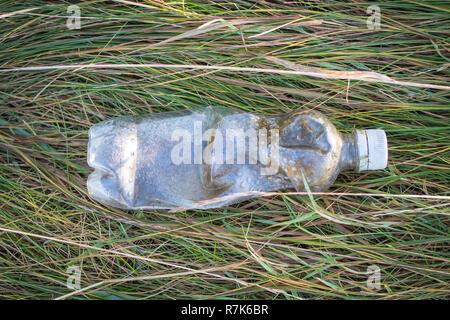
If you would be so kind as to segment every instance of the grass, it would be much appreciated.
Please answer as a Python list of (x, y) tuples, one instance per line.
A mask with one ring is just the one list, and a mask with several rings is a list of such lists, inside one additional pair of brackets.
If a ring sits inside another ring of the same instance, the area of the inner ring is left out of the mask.
[[(106, 69), (19, 71), (0, 74), (0, 299), (42, 299), (46, 298), (103, 299), (441, 299), (449, 296), (449, 169), (449, 91), (370, 82), (315, 78), (301, 75), (212, 70), (179, 70), (167, 68)], [(133, 1), (80, 1), (81, 29), (67, 29), (67, 1), (1, 1), (0, 14), (17, 13), (0, 19), (0, 68), (78, 64), (184, 64), (287, 69), (265, 58), (271, 56), (302, 65), (324, 69), (374, 71), (402, 81), (441, 85), (449, 84), (448, 5), (445, 1), (377, 1), (381, 9), (381, 30), (369, 30), (366, 25), (368, 2), (310, 1)], [(215, 210), (193, 210), (175, 213), (163, 211), (126, 211), (107, 207), (88, 198), (85, 180), (91, 171), (86, 162), (87, 131), (91, 125), (114, 116), (200, 108), (209, 104), (263, 114), (277, 114), (302, 109), (316, 109), (326, 114), (341, 131), (347, 132), (355, 128), (378, 128), (386, 130), (389, 142), (389, 167), (382, 171), (342, 174), (330, 190), (344, 195), (304, 197), (287, 192)], [(81, 288), (78, 292), (66, 287), (70, 266), (81, 268)], [(368, 269), (371, 265), (380, 268), (380, 289), (367, 287)], [(201, 33), (197, 28), (216, 18), (221, 26)], [(357, 195), (362, 194), (392, 194), (396, 197)]]

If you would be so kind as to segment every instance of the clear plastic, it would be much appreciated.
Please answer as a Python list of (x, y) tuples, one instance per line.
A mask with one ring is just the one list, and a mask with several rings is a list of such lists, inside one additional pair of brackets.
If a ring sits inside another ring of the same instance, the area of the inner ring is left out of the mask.
[(266, 192), (289, 188), (304, 192), (306, 183), (312, 191), (326, 191), (342, 170), (359, 170), (361, 161), (358, 155), (357, 133), (341, 134), (324, 115), (315, 111), (292, 113), (279, 116), (264, 116), (217, 107), (208, 107), (195, 112), (171, 112), (141, 116), (118, 117), (96, 124), (89, 130), (88, 163), (95, 171), (88, 177), (88, 191), (92, 198), (106, 204), (123, 209), (175, 209), (181, 207), (202, 209), (220, 207), (253, 198), (249, 191)]

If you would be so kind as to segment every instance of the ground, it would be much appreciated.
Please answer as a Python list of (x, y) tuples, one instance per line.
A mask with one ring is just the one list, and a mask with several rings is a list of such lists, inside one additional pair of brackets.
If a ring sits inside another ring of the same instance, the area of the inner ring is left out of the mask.
[[(449, 99), (448, 5), (443, 1), (381, 1), (373, 2), (335, 1), (86, 1), (81, 3), (62, 1), (3, 1), (0, 5), (0, 69), (61, 66), (50, 70), (17, 70), (0, 73), (0, 295), (1, 299), (58, 298), (83, 299), (308, 299), (442, 299), (449, 295)], [(86, 163), (87, 130), (94, 124), (117, 115), (134, 115), (195, 108), (214, 105), (266, 115), (311, 109), (325, 113), (342, 133), (358, 128), (385, 129), (389, 142), (389, 161), (387, 169), (365, 173), (343, 172), (329, 191), (340, 195), (298, 195), (289, 190), (220, 209), (180, 211), (129, 211), (114, 209), (89, 199), (85, 182), (91, 170)], [(141, 67), (68, 68), (77, 64), (143, 64), (194, 65), (192, 69)], [(197, 65), (256, 68), (260, 70), (199, 69)], [(362, 74), (346, 74), (337, 71), (363, 71), (380, 73), (375, 78)], [(297, 70), (298, 74), (270, 72), (266, 69)], [(307, 70), (319, 73), (315, 76), (303, 74)]]

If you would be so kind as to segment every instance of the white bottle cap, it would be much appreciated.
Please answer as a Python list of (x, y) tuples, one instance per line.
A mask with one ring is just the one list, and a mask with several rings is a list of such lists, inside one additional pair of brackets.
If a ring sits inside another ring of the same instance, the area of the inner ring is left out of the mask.
[(388, 159), (388, 148), (386, 135), (384, 131), (375, 129), (371, 129), (367, 130), (356, 130), (356, 147), (358, 155), (357, 171), (378, 170), (386, 168)]

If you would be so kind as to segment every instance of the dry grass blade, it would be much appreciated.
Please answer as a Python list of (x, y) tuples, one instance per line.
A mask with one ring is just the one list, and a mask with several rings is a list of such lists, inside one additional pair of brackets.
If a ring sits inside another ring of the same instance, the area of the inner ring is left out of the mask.
[[(284, 74), (309, 76), (326, 79), (360, 80), (361, 81), (386, 83), (404, 86), (433, 89), (450, 90), (450, 86), (411, 82), (394, 80), (387, 76), (375, 72), (357, 71), (336, 71), (324, 70), (296, 65), (297, 70), (285, 70), (261, 68), (240, 67), (209, 65), (167, 64), (79, 64), (77, 65), (64, 65), (42, 66), (11, 68), (0, 69), (0, 73), (35, 71), (62, 70), (74, 70), (79, 71), (83, 69), (121, 69), (144, 68), (190, 69), (195, 70), (218, 70), (227, 71), (250, 72), (261, 73)], [(290, 67), (293, 64), (289, 63)]]

